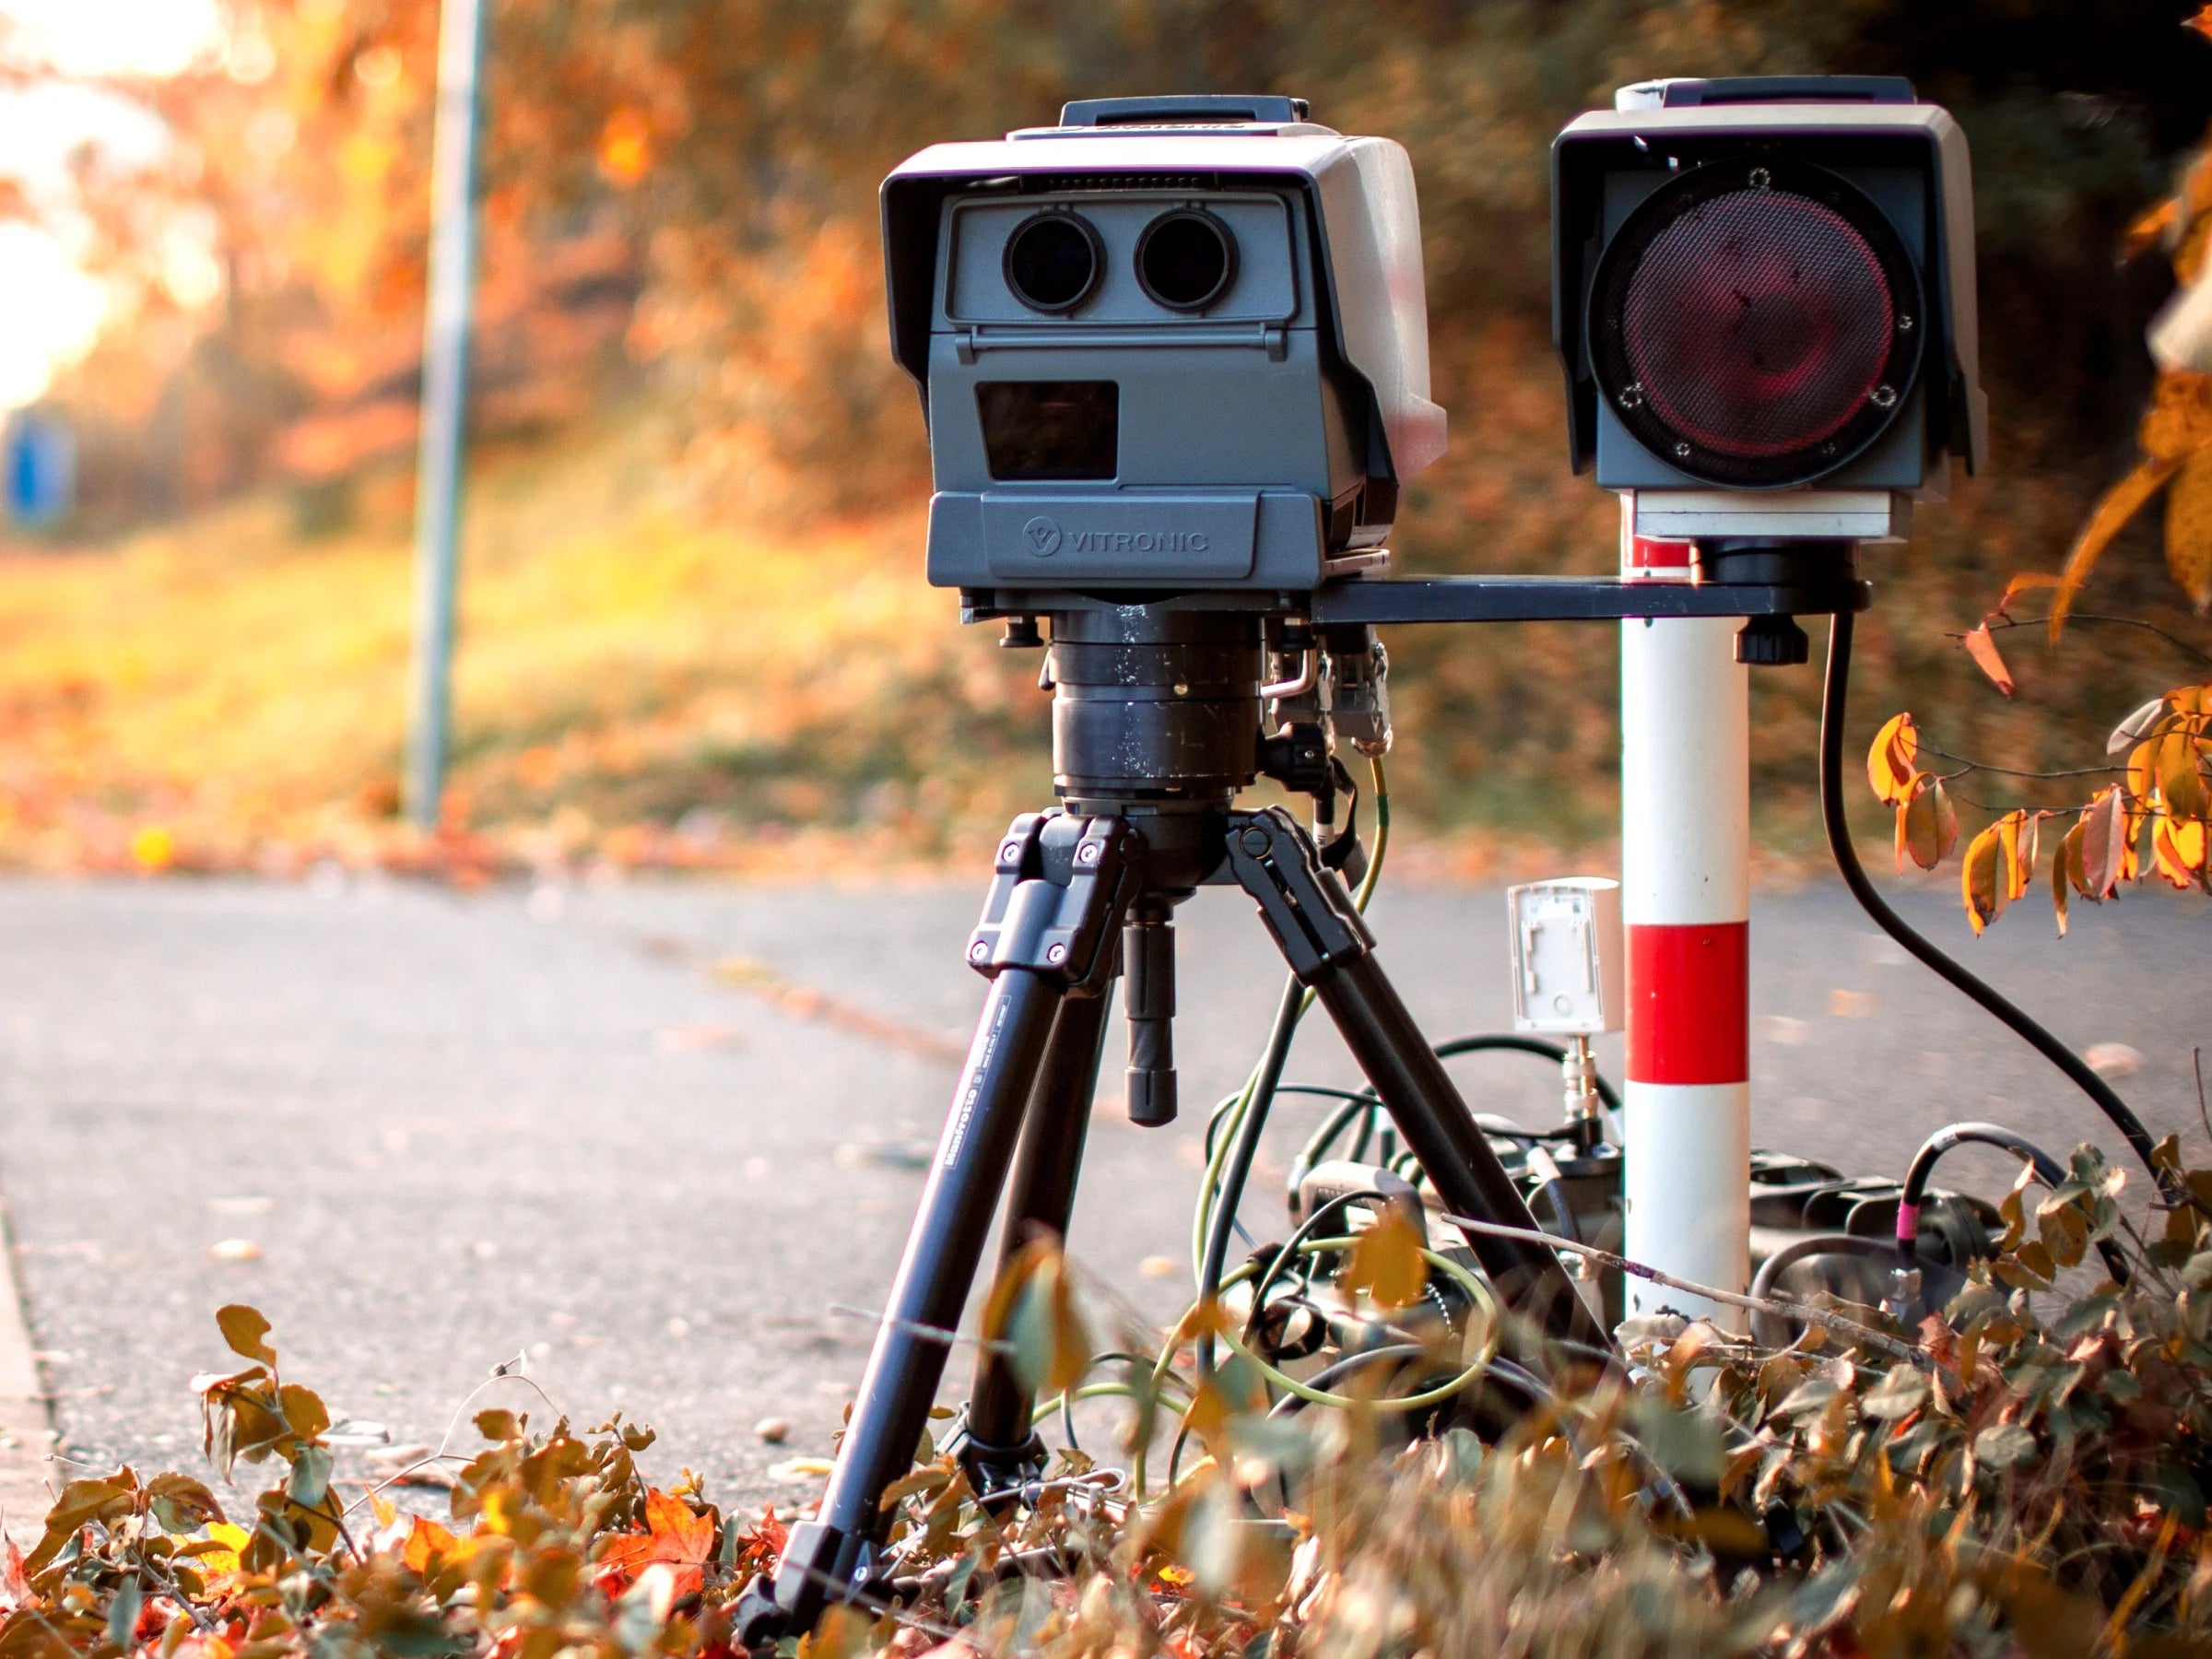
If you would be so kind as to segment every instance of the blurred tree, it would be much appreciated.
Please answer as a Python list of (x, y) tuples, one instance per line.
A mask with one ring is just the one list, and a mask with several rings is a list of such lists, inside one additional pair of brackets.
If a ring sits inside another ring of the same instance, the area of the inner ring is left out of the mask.
[[(876, 243), (875, 184), (890, 164), (925, 142), (1049, 121), (1064, 97), (1179, 88), (1297, 91), (1332, 125), (1393, 134), (1409, 146), (1422, 184), (1438, 386), (1456, 422), (1453, 455), (1413, 492), (1402, 543), (1417, 565), (1599, 569), (1613, 557), (1611, 504), (1563, 477), (1556, 372), (1547, 344), (1547, 144), (1559, 124), (1625, 81), (1662, 74), (1830, 70), (1903, 73), (1956, 111), (1974, 143), (1986, 362), (2007, 485), (1974, 491), (1887, 571), (1911, 570), (1932, 607), (1971, 606), (1981, 575), (2065, 538), (2147, 383), (2136, 340), (2160, 291), (2155, 274), (2119, 269), (2110, 253), (2126, 218), (2212, 112), (2212, 78), (2183, 0), (1375, 0), (1359, 7), (1242, 0), (503, 0), (494, 10), (488, 88), (480, 427), (495, 435), (557, 425), (620, 387), (651, 385), (680, 414), (690, 477), (729, 513), (861, 512), (924, 488), (926, 460), (911, 390), (886, 360)], [(121, 512), (172, 507), (278, 477), (318, 493), (410, 453), (435, 0), (231, 0), (229, 48), (203, 72), (137, 88), (176, 133), (172, 151), (148, 170), (81, 175), (126, 319), (65, 389), (88, 421), (87, 489)], [(1467, 650), (1458, 636), (1407, 642), (1406, 699), (1430, 750), (1406, 786), (1438, 818), (1527, 810), (1547, 833), (1602, 831), (1611, 808), (1604, 791), (1531, 793), (1532, 778), (1596, 779), (1611, 768), (1607, 641), (1593, 631), (1533, 629)], [(1877, 625), (1867, 652), (1891, 695), (1933, 701), (1961, 672), (1947, 644), (1886, 638)], [(1762, 677), (1763, 716), (1793, 776), (1809, 742), (1810, 693), (1801, 677)], [(219, 295), (195, 311), (163, 276), (178, 235), (199, 236), (222, 271)], [(1991, 740), (2029, 764), (2043, 739), (2028, 730)], [(1576, 673), (1547, 672), (1571, 648)]]

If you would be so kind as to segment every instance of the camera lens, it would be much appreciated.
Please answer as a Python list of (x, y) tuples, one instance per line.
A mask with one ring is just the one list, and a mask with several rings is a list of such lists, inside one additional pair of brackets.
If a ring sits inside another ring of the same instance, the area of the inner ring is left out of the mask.
[(1592, 347), (1600, 385), (1610, 407), (1641, 441), (1680, 470), (1718, 484), (1757, 488), (1799, 484), (1831, 471), (1863, 452), (1897, 418), (1918, 370), (1923, 329), (1917, 276), (1894, 229), (1869, 200), (1839, 176), (1820, 169), (1768, 162), (1712, 162), (1657, 191), (1633, 213), (1602, 259), (1593, 294)]
[(1227, 290), (1236, 276), (1236, 244), (1229, 228), (1212, 215), (1194, 208), (1166, 213), (1151, 222), (1137, 243), (1136, 270), (1143, 290), (1159, 304), (1178, 311), (1198, 311), (1212, 303)]
[(1100, 240), (1088, 222), (1071, 213), (1047, 210), (1026, 220), (1009, 236), (1005, 253), (1005, 276), (1010, 289), (1029, 309), (1055, 313), (1072, 311), (1085, 300), (1096, 287), (1103, 264)]

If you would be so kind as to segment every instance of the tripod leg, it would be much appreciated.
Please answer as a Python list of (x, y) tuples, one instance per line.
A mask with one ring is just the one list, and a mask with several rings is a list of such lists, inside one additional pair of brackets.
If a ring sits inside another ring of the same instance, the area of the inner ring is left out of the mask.
[(1019, 818), (1000, 845), (994, 881), (967, 959), (991, 978), (991, 986), (818, 1518), (792, 1528), (769, 1593), (749, 1589), (738, 1608), (739, 1638), (749, 1650), (771, 1646), (781, 1635), (807, 1631), (830, 1599), (841, 1599), (866, 1579), (888, 1522), (882, 1493), (912, 1464), (947, 1358), (947, 1333), (960, 1319), (1057, 1018), (1072, 988), (1096, 994), (1112, 968), (1112, 937), (1129, 900), (1142, 843), (1119, 818), (1073, 819), (1057, 814)]
[[(1103, 991), (1098, 995), (1064, 999), (1029, 1108), (1002, 1240), (1002, 1270), (1035, 1238), (1065, 1239), (1101, 1060), (1109, 997)], [(1034, 1400), (1002, 1355), (986, 1350), (980, 1355), (967, 1420), (969, 1441), (964, 1459), (979, 1493), (1012, 1485), (1041, 1465), (1042, 1456), (1030, 1424)]]
[[(1310, 839), (1280, 807), (1233, 818), (1228, 839), (1231, 869), (1254, 899), (1294, 972), (1315, 992), (1449, 1212), (1536, 1232), (1535, 1220), (1425, 1037), (1372, 955), (1373, 941), (1337, 878), (1321, 865)], [(1550, 1250), (1530, 1242), (1468, 1232), (1468, 1245), (1492, 1278), (1521, 1311), (1535, 1317), (1554, 1335), (1604, 1349), (1610, 1345)]]

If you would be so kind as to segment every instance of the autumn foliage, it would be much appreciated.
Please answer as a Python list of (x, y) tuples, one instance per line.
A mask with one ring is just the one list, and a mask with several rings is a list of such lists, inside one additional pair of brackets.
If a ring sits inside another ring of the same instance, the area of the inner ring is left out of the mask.
[[(2073, 896), (2100, 902), (2150, 873), (2179, 889), (2212, 889), (2212, 682), (2177, 686), (2140, 704), (2115, 724), (2106, 745), (2111, 765), (2023, 776), (2113, 776), (2077, 808), (2018, 807), (2003, 813), (1968, 840), (1959, 868), (1963, 905), (1976, 934), (2030, 889), (2048, 840), (2048, 887), (2062, 935)], [(2200, 616), (2212, 606), (2212, 372), (2170, 361), (2161, 367), (2137, 435), (2143, 459), (2094, 508), (2060, 573), (2015, 575), (1996, 605), (1959, 642), (1990, 684), (2009, 700), (2018, 688), (1995, 633), (2020, 624), (2012, 613), (2025, 596), (2048, 593), (2047, 636), (2056, 646), (2100, 557), (2132, 518), (2165, 489), (2164, 555), (2171, 578)], [(2184, 169), (2178, 194), (2140, 220), (2127, 238), (2131, 253), (2164, 244), (2181, 288), (2152, 335), (2160, 356), (2212, 352), (2212, 147)], [(1921, 736), (1910, 714), (1899, 714), (1880, 728), (1868, 755), (1869, 782), (1877, 798), (1896, 810), (1897, 861), (1933, 869), (1951, 853), (1960, 831), (1947, 783), (1979, 771), (2006, 772), (1962, 759), (1948, 773), (1921, 768)], [(2094, 619), (2143, 628), (2206, 662), (2212, 658), (2147, 623), (2106, 616)]]
[[(2171, 1141), (2158, 1154), (2182, 1198), (2135, 1210), (2126, 1177), (2085, 1147), (2039, 1202), (2027, 1171), (2002, 1206), (2003, 1239), (1942, 1316), (1904, 1331), (1874, 1310), (1796, 1303), (1775, 1311), (1794, 1338), (1778, 1348), (1665, 1316), (1632, 1334), (1633, 1382), (1555, 1356), (1544, 1396), (1488, 1443), (1463, 1428), (1408, 1444), (1393, 1430), (1387, 1392), (1338, 1410), (1274, 1411), (1246, 1366), (1197, 1374), (1187, 1350), (1204, 1330), (1233, 1340), (1237, 1321), (1188, 1317), (1161, 1347), (1127, 1329), (1101, 1354), (1076, 1272), (1045, 1248), (1025, 1253), (995, 1288), (985, 1328), (1045, 1395), (1044, 1426), (1059, 1421), (1055, 1392), (1127, 1401), (1124, 1450), (1189, 1434), (1194, 1457), (1148, 1490), (1064, 1443), (1034, 1508), (980, 1507), (956, 1459), (929, 1445), (888, 1498), (901, 1595), (834, 1613), (798, 1653), (1171, 1654), (1583, 1652), (1836, 1659), (1881, 1654), (2195, 1655), (2212, 1642), (2212, 1359), (2200, 1300), (2212, 1284), (2212, 1234), (2193, 1202), (2212, 1202), (2212, 1171), (2183, 1170)], [(211, 1470), (267, 1464), (276, 1479), (238, 1520), (197, 1475), (122, 1470), (69, 1483), (28, 1555), (9, 1544), (0, 1579), (0, 1651), (31, 1659), (313, 1659), (325, 1655), (730, 1659), (735, 1599), (781, 1550), (782, 1522), (721, 1510), (692, 1477), (657, 1488), (639, 1466), (654, 1436), (618, 1420), (587, 1431), (494, 1407), (475, 1414), (478, 1448), (431, 1453), (452, 1483), (443, 1518), (394, 1505), (416, 1466), (365, 1486), (335, 1477), (329, 1415), (313, 1391), (283, 1377), (263, 1317), (235, 1305), (218, 1317), (240, 1369), (196, 1378)], [(1385, 1314), (1424, 1254), (1412, 1230), (1381, 1228), (1343, 1257), (1341, 1286)], [(1465, 1336), (1478, 1377), (1498, 1351), (1499, 1323), (1484, 1314)]]

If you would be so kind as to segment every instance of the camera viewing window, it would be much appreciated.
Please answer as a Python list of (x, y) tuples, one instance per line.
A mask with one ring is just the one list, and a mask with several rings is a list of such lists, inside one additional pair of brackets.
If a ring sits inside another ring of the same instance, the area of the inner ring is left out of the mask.
[(1103, 250), (1095, 229), (1079, 216), (1061, 211), (1047, 211), (1023, 221), (1007, 239), (1005, 256), (1005, 276), (1010, 289), (1028, 308), (1048, 313), (1063, 313), (1076, 309), (1095, 290), (1103, 268)]
[(1118, 383), (1108, 381), (1077, 382), (979, 382), (976, 394), (990, 475), (998, 481), (1112, 480), (1117, 474)]
[(1228, 227), (1213, 215), (1196, 208), (1170, 212), (1152, 221), (1139, 240), (1135, 258), (1137, 276), (1145, 292), (1158, 303), (1177, 311), (1199, 311), (1218, 300), (1232, 284), (1236, 270), (1236, 242)]
[(1915, 381), (1925, 328), (1918, 278), (1895, 229), (1862, 192), (1823, 168), (1746, 159), (1705, 164), (1661, 188), (1633, 212), (1601, 263), (1594, 284), (1588, 336), (1600, 393), (1634, 436), (1683, 472), (1717, 484), (1757, 488), (1800, 484), (1834, 470), (1865, 451), (1900, 415)]

